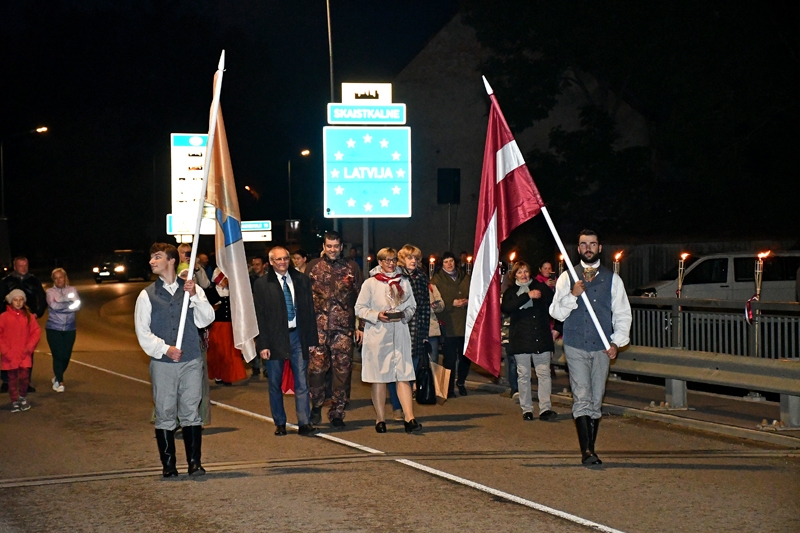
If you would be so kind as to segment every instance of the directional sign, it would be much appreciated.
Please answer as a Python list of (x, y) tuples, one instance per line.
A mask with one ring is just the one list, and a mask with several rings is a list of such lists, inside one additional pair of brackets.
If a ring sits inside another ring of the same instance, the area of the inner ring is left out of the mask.
[(406, 123), (406, 104), (394, 104), (376, 105), (361, 104), (355, 105), (351, 104), (329, 103), (327, 107), (328, 111), (328, 124), (388, 124), (401, 125)]
[(345, 127), (327, 127), (323, 128), (324, 168), (324, 213), (326, 218), (406, 218), (411, 216), (411, 180), (410, 127)]

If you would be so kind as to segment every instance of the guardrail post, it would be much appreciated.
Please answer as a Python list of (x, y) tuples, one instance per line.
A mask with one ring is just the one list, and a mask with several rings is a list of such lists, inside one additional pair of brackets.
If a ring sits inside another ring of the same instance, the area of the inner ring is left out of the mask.
[(783, 394), (780, 394), (780, 414), (781, 420), (786, 427), (800, 427), (800, 397)]
[(670, 319), (671, 325), (671, 346), (674, 348), (683, 349), (682, 340), (682, 326), (681, 307), (678, 305), (671, 305), (671, 315)]
[(686, 381), (674, 379), (667, 379), (665, 381), (665, 389), (666, 401), (670, 407), (677, 408), (687, 408), (687, 385)]

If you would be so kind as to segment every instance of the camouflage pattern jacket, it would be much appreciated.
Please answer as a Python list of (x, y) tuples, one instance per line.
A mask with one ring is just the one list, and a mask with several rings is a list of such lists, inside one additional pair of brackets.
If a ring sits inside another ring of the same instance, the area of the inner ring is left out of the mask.
[(312, 293), (317, 321), (317, 327), (322, 331), (353, 331), (355, 327), (355, 304), (362, 284), (363, 278), (360, 268), (354, 261), (342, 258), (332, 261), (325, 256), (315, 262), (307, 271), (312, 283)]

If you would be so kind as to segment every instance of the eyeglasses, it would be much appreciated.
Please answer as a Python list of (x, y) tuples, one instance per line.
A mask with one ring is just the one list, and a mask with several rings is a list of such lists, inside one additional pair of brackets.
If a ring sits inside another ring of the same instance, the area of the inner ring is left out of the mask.
[(278, 258), (273, 258), (273, 260), (277, 262), (278, 261), (289, 261), (290, 259), (287, 255), (286, 257)]
[(381, 261), (388, 263), (397, 263), (398, 259), (396, 257), (394, 258), (390, 258), (382, 259)]

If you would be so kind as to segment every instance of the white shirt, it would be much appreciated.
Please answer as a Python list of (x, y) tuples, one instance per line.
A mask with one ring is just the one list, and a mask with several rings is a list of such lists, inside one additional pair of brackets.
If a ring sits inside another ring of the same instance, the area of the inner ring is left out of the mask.
[[(159, 359), (166, 354), (169, 346), (164, 340), (152, 333), (150, 326), (151, 322), (152, 306), (146, 290), (141, 290), (136, 302), (134, 314), (136, 335), (140, 345), (144, 352), (154, 359)], [(205, 327), (212, 323), (215, 317), (214, 310), (206, 298), (202, 288), (196, 285), (196, 295), (190, 298), (190, 306), (194, 311), (194, 324), (199, 328)], [(180, 286), (176, 279), (171, 285), (164, 282), (164, 288), (173, 296)]]
[[(629, 334), (632, 321), (632, 315), (629, 301), (625, 292), (624, 284), (618, 274), (612, 273), (611, 295), (612, 325), (613, 332), (610, 341), (619, 347), (623, 347), (630, 343)], [(554, 299), (549, 309), (550, 314), (554, 319), (564, 322), (573, 310), (578, 308), (578, 298), (571, 293), (571, 286), (569, 270), (565, 270), (556, 282)], [(581, 265), (585, 268), (599, 268), (600, 260), (589, 266), (581, 260)]]
[(281, 284), (282, 291), (284, 290), (283, 281), (284, 275), (286, 279), (285, 284), (289, 286), (293, 304), (295, 308), (295, 317), (291, 320), (288, 321), (288, 328), (295, 328), (297, 325), (297, 310), (296, 301), (293, 283), (292, 279), (287, 270), (286, 274), (281, 275), (276, 272), (276, 276), (277, 275)]

